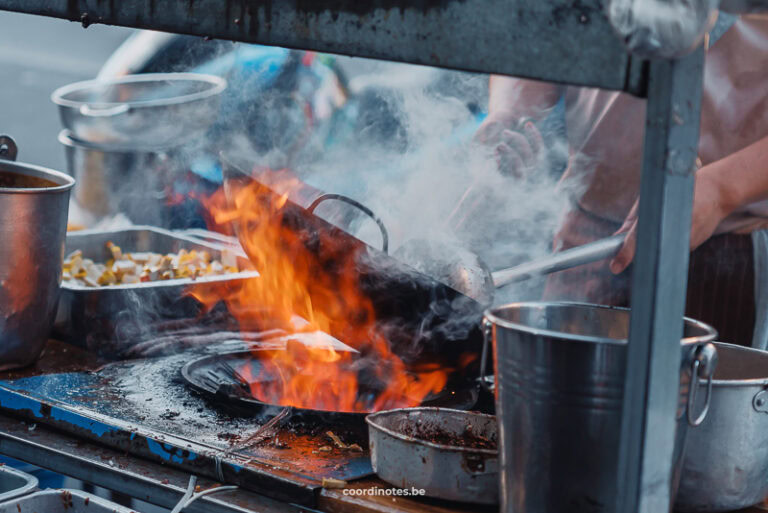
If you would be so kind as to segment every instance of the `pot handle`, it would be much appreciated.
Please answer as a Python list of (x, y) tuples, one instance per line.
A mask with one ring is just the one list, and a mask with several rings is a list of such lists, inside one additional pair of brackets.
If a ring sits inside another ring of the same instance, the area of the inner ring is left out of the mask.
[(79, 110), (81, 115), (89, 117), (112, 117), (129, 112), (131, 108), (129, 104), (124, 103), (115, 106), (102, 108), (94, 107), (87, 104), (81, 106)]
[[(706, 418), (711, 402), (713, 379), (714, 373), (718, 360), (716, 347), (712, 343), (707, 343), (697, 349), (696, 353), (691, 365), (691, 382), (688, 395), (687, 414), (688, 423), (693, 427), (701, 425)], [(707, 388), (704, 407), (697, 417), (693, 412), (696, 401), (697, 392), (702, 378), (707, 380), (706, 388)]]
[(484, 317), (482, 322), (483, 332), (483, 342), (480, 365), (480, 383), (483, 388), (490, 393), (494, 393), (486, 378), (486, 371), (488, 355), (488, 347), (492, 334), (492, 325), (491, 321)]
[(10, 136), (4, 135), (0, 135), (0, 160), (15, 161), (17, 156), (18, 150), (17, 146), (15, 142)]
[(314, 214), (314, 211), (320, 203), (329, 200), (338, 200), (349, 204), (357, 208), (363, 212), (376, 222), (381, 232), (382, 238), (382, 250), (384, 253), (388, 253), (388, 245), (389, 239), (387, 230), (383, 222), (379, 217), (375, 215), (373, 211), (361, 203), (344, 195), (332, 193), (328, 193), (320, 196), (315, 199), (310, 206), (306, 209), (309, 213)]

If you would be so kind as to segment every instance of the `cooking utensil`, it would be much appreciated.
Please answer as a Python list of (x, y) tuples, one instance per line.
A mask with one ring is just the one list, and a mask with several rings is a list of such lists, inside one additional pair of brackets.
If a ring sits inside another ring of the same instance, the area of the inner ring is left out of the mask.
[[(257, 378), (262, 367), (258, 355), (266, 351), (282, 350), (278, 338), (273, 338), (252, 346), (248, 349), (203, 356), (191, 360), (182, 367), (181, 376), (189, 387), (221, 408), (228, 409), (237, 414), (260, 414), (265, 410), (283, 407), (266, 403), (252, 395), (250, 387), (240, 372), (249, 366), (251, 379)], [(478, 395), (476, 386), (466, 386), (461, 382), (449, 384), (443, 391), (428, 398), (422, 403), (427, 406), (437, 406), (458, 409), (468, 409), (474, 406)], [(363, 412), (349, 412), (290, 407), (292, 414), (300, 414), (305, 421), (332, 422), (360, 422), (364, 415), (373, 411)], [(359, 394), (373, 394), (372, 399), (378, 391), (362, 387)]]
[[(357, 288), (370, 300), (377, 322), (386, 332), (393, 352), (409, 365), (427, 361), (455, 369), (456, 374), (476, 377), (477, 361), (482, 345), (482, 333), (478, 327), (482, 306), (474, 300), (422, 273), (380, 250), (372, 247), (316, 215), (308, 208), (324, 193), (300, 187), (281, 191), (280, 182), (296, 184), (295, 177), (286, 177), (275, 172), (252, 175), (250, 162), (245, 158), (224, 152), (221, 156), (228, 199), (232, 203), (234, 191), (246, 186), (258, 186), (259, 194), (265, 203), (280, 204), (280, 219), (275, 221), (292, 233), (317, 260), (310, 263), (317, 267), (317, 275), (326, 274), (342, 267), (341, 263), (354, 259), (355, 266), (344, 266), (344, 273), (351, 273)], [(349, 325), (349, 318), (331, 309), (324, 310), (323, 300), (311, 301), (323, 315), (332, 320), (331, 334), (343, 341), (343, 332)], [(311, 299), (316, 294), (321, 297), (328, 292), (320, 285), (311, 282), (307, 286)], [(234, 228), (241, 241), (248, 230), (248, 226), (236, 221)]]
[[(54, 318), (58, 301), (70, 192), (76, 181), (63, 173), (38, 166), (0, 159), (0, 370), (28, 365), (37, 359), (46, 343)], [(6, 155), (16, 155), (16, 145), (9, 139), (5, 139)]]
[(395, 252), (396, 256), (428, 275), (487, 306), (492, 303), (496, 290), (512, 283), (522, 281), (538, 275), (545, 275), (601, 260), (615, 255), (623, 243), (626, 234), (618, 234), (613, 236), (572, 248), (513, 267), (491, 272), (488, 267), (478, 256), (463, 248), (447, 243), (413, 239), (406, 242)]
[(497, 436), (497, 426), (495, 417), (487, 415), (441, 408), (426, 408), (422, 407), (379, 412), (367, 416), (371, 462), (374, 470), (381, 479), (395, 486), (407, 489), (422, 489), (428, 497), (482, 504), (498, 504), (498, 450), (446, 444), (442, 439), (477, 439), (486, 440), (495, 444)]
[(218, 117), (221, 94), (226, 87), (226, 80), (217, 76), (187, 73), (156, 73), (150, 74), (130, 75), (108, 80), (93, 80), (74, 83), (57, 89), (52, 95), (52, 101), (59, 106), (60, 117), (64, 128), (71, 130), (77, 139), (100, 144), (127, 144), (136, 149), (146, 145), (152, 148), (173, 146), (203, 135)]
[[(616, 500), (616, 467), (620, 433), (630, 310), (581, 303), (530, 302), (509, 304), (485, 311), (486, 341), (492, 338), (495, 361), (495, 398), (500, 437), (501, 509), (502, 513), (584, 513), (610, 509)], [(692, 319), (685, 319), (681, 350), (680, 384), (671, 500), (679, 482), (687, 426), (700, 424), (709, 407), (711, 396), (702, 382), (711, 383), (718, 352), (710, 342), (717, 336), (713, 328)], [(696, 393), (701, 388), (702, 399), (696, 402)]]
[[(680, 485), (675, 501), (675, 511), (688, 512), (721, 512), (737, 510), (759, 503), (768, 495), (768, 352), (725, 343), (715, 342), (719, 359), (712, 383), (710, 412), (699, 428), (691, 431), (688, 436)], [(698, 401), (703, 403), (705, 391), (702, 385)]]
[(59, 133), (58, 139), (65, 149), (68, 173), (75, 178), (77, 183), (73, 191), (74, 197), (78, 204), (95, 218), (99, 219), (121, 213), (125, 214), (133, 223), (160, 226), (168, 226), (168, 202), (167, 193), (175, 179), (188, 170), (187, 157), (181, 149), (163, 148), (138, 150), (118, 145), (97, 144), (78, 139), (67, 129)]
[[(139, 340), (134, 336), (121, 340), (125, 327), (142, 328), (160, 319), (194, 318), (201, 306), (189, 293), (193, 291), (204, 292), (209, 287), (236, 286), (244, 280), (259, 276), (254, 270), (235, 273), (200, 277), (196, 279), (181, 279), (87, 288), (67, 283), (63, 284), (55, 326), (55, 330), (58, 336), (76, 345), (85, 346), (94, 351), (103, 352), (113, 349), (104, 345), (102, 340), (112, 340), (124, 349)], [(109, 231), (87, 230), (71, 232), (66, 235), (66, 253), (81, 249), (84, 258), (89, 258), (97, 262), (106, 262), (111, 256), (105, 244), (110, 241), (127, 251), (138, 252), (176, 253), (182, 249), (207, 251), (215, 258), (220, 260), (227, 251), (236, 258), (241, 269), (249, 269), (250, 263), (242, 250), (236, 251), (230, 246), (220, 245), (183, 234), (147, 226), (136, 226), (126, 229)]]

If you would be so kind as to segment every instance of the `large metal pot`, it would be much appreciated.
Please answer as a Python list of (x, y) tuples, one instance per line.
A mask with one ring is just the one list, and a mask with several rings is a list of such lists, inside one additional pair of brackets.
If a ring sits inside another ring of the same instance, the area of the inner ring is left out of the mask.
[[(24, 366), (36, 360), (45, 344), (53, 323), (59, 296), (70, 191), (76, 181), (63, 173), (37, 166), (0, 160), (0, 370)], [(13, 156), (15, 151), (5, 152)]]
[(73, 193), (79, 206), (97, 219), (121, 213), (125, 214), (134, 224), (166, 226), (167, 189), (178, 174), (187, 168), (183, 152), (176, 149), (156, 149), (134, 150), (118, 145), (102, 145), (76, 139), (70, 131), (63, 129), (58, 138), (65, 148), (68, 173), (78, 181)]
[[(517, 303), (485, 310), (487, 337), (492, 336), (495, 359), (495, 398), (500, 440), (500, 489), (502, 513), (591, 513), (611, 509), (616, 499), (616, 468), (619, 443), (626, 364), (626, 353), (630, 314), (630, 310), (588, 304), (572, 303), (531, 302)], [(714, 328), (686, 318), (684, 336), (680, 342), (682, 355), (681, 379), (675, 452), (675, 476), (679, 476), (687, 424), (701, 421), (701, 411), (685, 413), (691, 377), (706, 379), (692, 368), (710, 370), (715, 364), (716, 352), (710, 342), (717, 336)]]
[(715, 343), (720, 361), (714, 376), (710, 413), (699, 428), (689, 432), (680, 485), (675, 503), (675, 511), (696, 512), (720, 512), (737, 510), (763, 501), (768, 495), (768, 352), (724, 343)]
[(159, 73), (153, 74), (132, 75), (110, 80), (96, 80), (74, 83), (57, 89), (52, 95), (52, 101), (58, 105), (62, 124), (79, 139), (93, 143), (110, 144), (150, 145), (154, 146), (175, 145), (203, 134), (218, 117), (221, 93), (226, 87), (226, 80), (217, 76), (187, 73)]

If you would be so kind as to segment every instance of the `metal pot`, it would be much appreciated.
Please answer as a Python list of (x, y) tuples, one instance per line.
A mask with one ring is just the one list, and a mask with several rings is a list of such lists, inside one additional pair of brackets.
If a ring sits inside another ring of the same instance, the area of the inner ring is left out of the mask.
[(226, 80), (217, 76), (187, 73), (160, 73), (152, 74), (130, 75), (110, 80), (96, 80), (74, 83), (57, 89), (52, 95), (52, 101), (59, 106), (60, 117), (64, 127), (70, 130), (79, 139), (94, 143), (162, 146), (167, 145), (176, 145), (189, 139), (200, 136), (211, 126), (218, 116), (221, 94), (226, 87)]
[[(486, 340), (492, 336), (495, 359), (495, 401), (499, 427), (501, 471), (500, 476), (501, 512), (506, 513), (589, 513), (611, 509), (616, 499), (616, 469), (621, 423), (630, 310), (580, 303), (531, 302), (511, 304), (485, 311)], [(684, 336), (681, 342), (682, 364), (673, 476), (679, 476), (687, 424), (700, 422), (707, 409), (706, 404), (695, 412), (685, 406), (696, 399), (689, 397), (689, 384), (693, 376), (693, 392), (698, 391), (698, 379), (709, 379), (717, 354), (711, 342), (716, 336), (714, 328), (686, 318)]]
[(768, 352), (724, 343), (715, 343), (720, 359), (714, 376), (710, 412), (699, 428), (689, 433), (679, 490), (675, 502), (675, 511), (696, 512), (721, 512), (741, 509), (760, 502), (768, 496)]
[(78, 204), (97, 219), (123, 212), (134, 224), (165, 226), (166, 190), (177, 174), (187, 167), (181, 152), (174, 149), (148, 149), (139, 151), (116, 145), (102, 145), (76, 139), (70, 131), (63, 129), (58, 138), (65, 148), (68, 173), (76, 179), (77, 183), (74, 190), (74, 197)]
[(497, 438), (497, 424), (494, 416), (443, 408), (421, 408), (398, 409), (375, 413), (367, 416), (371, 462), (374, 470), (381, 479), (410, 493), (414, 490), (423, 490), (426, 496), (450, 500), (483, 504), (498, 504), (498, 450), (465, 447), (430, 441), (428, 433), (444, 433), (458, 437), (466, 436), (467, 430), (473, 435), (495, 442)]
[[(24, 366), (35, 361), (43, 349), (54, 321), (59, 295), (70, 191), (76, 181), (60, 172), (33, 165), (0, 160), (0, 177), (12, 177), (15, 182), (23, 181), (28, 183), (5, 184), (0, 180), (0, 370)], [(5, 153), (15, 155), (15, 147)], [(5, 146), (14, 145), (5, 138)]]

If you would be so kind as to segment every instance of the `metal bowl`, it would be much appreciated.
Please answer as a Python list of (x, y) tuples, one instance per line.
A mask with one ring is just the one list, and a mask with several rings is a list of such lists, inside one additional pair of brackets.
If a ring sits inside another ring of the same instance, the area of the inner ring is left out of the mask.
[(768, 352), (724, 343), (716, 343), (719, 361), (714, 377), (710, 411), (703, 423), (695, 430), (690, 430), (686, 446), (680, 485), (675, 502), (675, 510), (683, 512), (720, 512), (736, 510), (761, 502), (768, 494)]
[(34, 181), (45, 180), (47, 184), (21, 184), (22, 186), (4, 187), (0, 185), (0, 370), (25, 366), (35, 361), (43, 349), (54, 321), (59, 296), (70, 191), (75, 183), (74, 179), (63, 173), (33, 165), (0, 160), (0, 175), (30, 178)]
[(426, 433), (437, 432), (461, 438), (468, 432), (495, 442), (498, 433), (495, 416), (442, 408), (421, 407), (386, 411), (368, 415), (370, 453), (373, 469), (382, 480), (404, 489), (408, 494), (417, 495), (422, 491), (426, 496), (450, 500), (483, 504), (498, 504), (498, 450), (464, 447), (430, 440), (430, 436), (420, 436), (419, 431)]
[(221, 95), (227, 84), (223, 78), (209, 75), (186, 73), (159, 73), (155, 74), (130, 75), (113, 80), (96, 80), (74, 83), (57, 89), (52, 95), (52, 101), (59, 106), (60, 118), (65, 128), (71, 130), (74, 136), (85, 141), (103, 144), (125, 144), (154, 147), (177, 144), (203, 134), (211, 126), (218, 116)]

